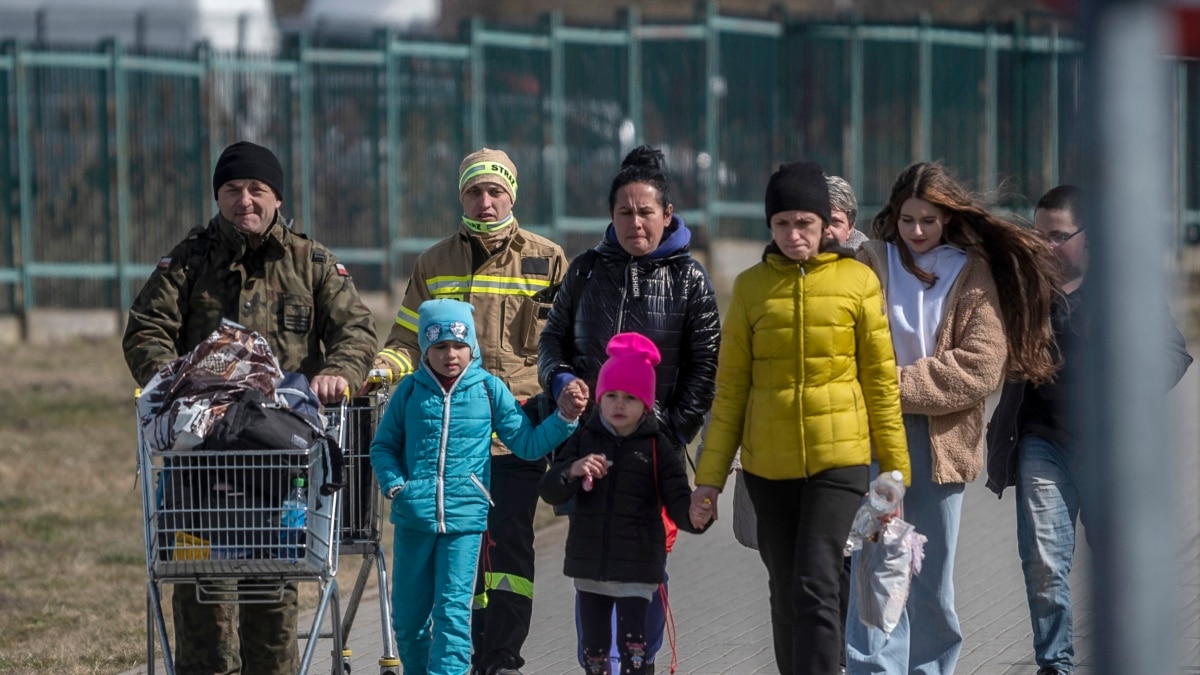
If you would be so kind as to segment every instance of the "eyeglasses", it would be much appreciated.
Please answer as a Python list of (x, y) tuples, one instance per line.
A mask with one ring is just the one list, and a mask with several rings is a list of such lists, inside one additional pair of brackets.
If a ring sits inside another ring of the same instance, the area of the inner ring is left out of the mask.
[(1055, 232), (1045, 233), (1039, 232), (1038, 235), (1052, 246), (1061, 246), (1085, 230), (1079, 229), (1072, 233), (1068, 234), (1060, 232)]

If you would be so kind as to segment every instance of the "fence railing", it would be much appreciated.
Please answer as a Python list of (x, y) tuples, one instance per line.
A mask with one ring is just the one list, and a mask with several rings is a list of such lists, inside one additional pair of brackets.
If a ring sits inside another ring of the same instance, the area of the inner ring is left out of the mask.
[[(869, 220), (898, 172), (911, 161), (938, 158), (1005, 207), (1028, 213), (1029, 201), (1072, 175), (1089, 154), (1072, 140), (1080, 75), (1080, 43), (1056, 34), (1033, 34), (1020, 25), (962, 29), (928, 25), (835, 24), (753, 20), (720, 16), (710, 5), (694, 24), (651, 25), (631, 10), (612, 28), (572, 28), (551, 15), (532, 31), (500, 30), (475, 21), (454, 44), (379, 34), (370, 46), (315, 45), (302, 35), (276, 59), (216, 53), (202, 47), (186, 55), (131, 53), (111, 42), (91, 51), (44, 50), (9, 43), (0, 56), (0, 314), (42, 307), (125, 308), (157, 260), (194, 225), (214, 213), (210, 168), (222, 146), (243, 137), (275, 148), (288, 171), (284, 208), (299, 228), (334, 248), (365, 290), (389, 290), (403, 284), (415, 255), (454, 228), (460, 214), (455, 187), (459, 159), (478, 146), (502, 147), (515, 159), (522, 191), (515, 212), (523, 224), (561, 241), (571, 254), (597, 240), (607, 219), (607, 188), (624, 152), (642, 141), (664, 149), (673, 181), (675, 207), (707, 237), (763, 236), (761, 196), (767, 177), (778, 162), (805, 157), (850, 180), (860, 196), (860, 224)], [(1161, 121), (1174, 137), (1175, 202), (1163, 210), (1185, 233), (1200, 228), (1200, 134), (1196, 134), (1200, 70), (1194, 62), (1172, 61), (1175, 118)]]

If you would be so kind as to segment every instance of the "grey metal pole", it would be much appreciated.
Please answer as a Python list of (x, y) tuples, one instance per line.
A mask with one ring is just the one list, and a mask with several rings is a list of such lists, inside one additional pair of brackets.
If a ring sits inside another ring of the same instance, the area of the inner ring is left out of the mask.
[(1085, 299), (1092, 322), (1088, 334), (1087, 368), (1092, 379), (1080, 394), (1085, 439), (1077, 462), (1095, 468), (1084, 510), (1091, 510), (1089, 538), (1094, 555), (1095, 630), (1093, 652), (1098, 674), (1173, 673), (1177, 539), (1171, 485), (1172, 450), (1169, 444), (1165, 391), (1167, 378), (1165, 309), (1168, 297), (1164, 269), (1168, 248), (1166, 217), (1169, 206), (1168, 125), (1165, 47), (1169, 42), (1159, 7), (1147, 2), (1094, 2), (1087, 20), (1089, 53), (1084, 144), (1093, 174), (1087, 187), (1091, 203), (1088, 242), (1091, 255)]

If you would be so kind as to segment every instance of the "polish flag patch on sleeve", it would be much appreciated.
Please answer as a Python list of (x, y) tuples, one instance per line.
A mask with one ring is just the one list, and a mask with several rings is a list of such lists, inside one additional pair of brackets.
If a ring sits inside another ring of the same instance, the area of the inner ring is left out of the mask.
[(334, 266), (336, 270), (339, 275), (344, 277), (349, 276), (349, 273), (343, 264), (338, 263)]
[(162, 257), (157, 264), (157, 268), (162, 269), (166, 269), (170, 266), (172, 259), (171, 257)]

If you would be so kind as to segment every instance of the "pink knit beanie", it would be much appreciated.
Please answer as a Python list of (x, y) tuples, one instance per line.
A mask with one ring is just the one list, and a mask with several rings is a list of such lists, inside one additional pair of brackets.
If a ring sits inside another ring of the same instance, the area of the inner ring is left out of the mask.
[(596, 389), (596, 399), (598, 403), (605, 393), (612, 390), (624, 391), (637, 397), (645, 404), (648, 410), (652, 410), (655, 402), (656, 379), (654, 367), (662, 360), (659, 351), (652, 341), (639, 333), (629, 332), (615, 335), (610, 340), (606, 349), (609, 358), (602, 366), (598, 377)]

